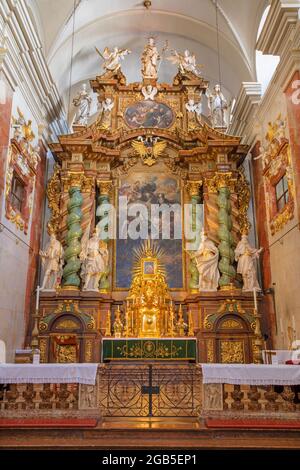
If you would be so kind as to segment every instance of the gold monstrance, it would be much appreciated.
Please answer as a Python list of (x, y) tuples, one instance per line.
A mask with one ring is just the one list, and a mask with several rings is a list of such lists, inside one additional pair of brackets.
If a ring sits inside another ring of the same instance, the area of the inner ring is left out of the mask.
[(126, 299), (125, 318), (123, 336), (128, 337), (154, 338), (163, 337), (184, 336), (183, 328), (177, 328), (177, 324), (174, 316), (174, 309), (166, 279), (165, 271), (160, 259), (164, 253), (156, 246), (151, 244), (149, 239), (135, 252), (136, 258), (133, 270), (133, 277), (131, 286), (128, 297)]

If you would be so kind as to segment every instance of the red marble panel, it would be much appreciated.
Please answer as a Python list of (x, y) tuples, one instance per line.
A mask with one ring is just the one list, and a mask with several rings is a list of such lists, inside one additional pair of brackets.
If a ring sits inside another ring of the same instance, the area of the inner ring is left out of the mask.
[(298, 210), (298, 220), (300, 220), (300, 73), (298, 70), (292, 78), (290, 82), (285, 91), (287, 106), (288, 125), (289, 129), (290, 138), (291, 154), (294, 172), (295, 182), (295, 186), (296, 198)]
[(5, 175), (5, 166), (7, 154), (9, 139), (10, 128), (11, 118), (12, 104), (13, 92), (3, 73), (0, 71), (0, 79), (5, 91), (5, 103), (0, 103), (0, 220), (2, 216), (2, 200), (4, 191)]

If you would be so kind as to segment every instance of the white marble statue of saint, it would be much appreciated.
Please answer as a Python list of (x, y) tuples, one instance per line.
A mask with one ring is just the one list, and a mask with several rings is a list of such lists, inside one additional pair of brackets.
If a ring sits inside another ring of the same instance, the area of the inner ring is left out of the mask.
[(99, 238), (99, 229), (96, 227), (92, 236), (89, 240), (84, 235), (81, 243), (82, 247), (80, 258), (82, 262), (81, 269), (81, 276), (83, 283), (83, 290), (95, 291), (99, 291), (99, 283), (102, 276), (107, 270), (108, 262), (108, 255), (107, 244)]
[(50, 237), (50, 240), (45, 250), (39, 253), (42, 259), (42, 262), (44, 266), (44, 276), (42, 285), (40, 291), (52, 291), (56, 289), (60, 284), (62, 275), (64, 259), (64, 251), (62, 245), (56, 238), (55, 234), (53, 232)]
[(216, 128), (221, 126), (222, 128), (227, 127), (225, 116), (225, 112), (228, 107), (227, 101), (222, 92), (221, 93), (221, 88), (219, 84), (216, 84), (212, 93), (208, 88), (206, 94), (208, 101), (208, 105), (210, 112), (212, 127)]
[(152, 36), (148, 40), (148, 44), (144, 48), (141, 59), (142, 63), (142, 68), (141, 70), (143, 79), (149, 79), (147, 78), (156, 79), (157, 77), (157, 72), (158, 64), (160, 57), (158, 50), (155, 44), (155, 40)]
[(105, 70), (111, 72), (117, 72), (121, 67), (121, 60), (125, 60), (124, 59), (125, 56), (131, 53), (132, 52), (128, 49), (119, 49), (116, 45), (111, 51), (107, 46), (104, 50), (102, 54), (96, 47), (96, 51), (104, 61), (103, 65), (102, 65)]
[(186, 49), (183, 54), (178, 53), (175, 49), (172, 55), (168, 58), (173, 64), (177, 65), (180, 73), (184, 74), (188, 72), (192, 73), (197, 76), (200, 76), (199, 64), (197, 66), (195, 54), (192, 54)]
[(199, 291), (217, 291), (220, 274), (218, 268), (219, 255), (219, 251), (213, 242), (205, 234), (202, 230), (200, 244), (198, 249), (195, 253), (191, 255), (191, 259), (195, 259), (197, 268), (199, 273)]
[(78, 93), (74, 98), (73, 100), (73, 104), (77, 109), (76, 115), (75, 117), (74, 124), (83, 125), (87, 125), (88, 119), (90, 115), (90, 112), (92, 99), (86, 88), (88, 86), (85, 84), (83, 84), (80, 91)]
[(158, 92), (157, 87), (153, 87), (153, 86), (149, 84), (150, 85), (144, 86), (142, 87), (141, 91), (143, 95), (145, 100), (151, 100), (153, 101), (157, 93)]
[(241, 274), (243, 279), (243, 291), (253, 291), (254, 289), (261, 290), (257, 278), (256, 261), (264, 248), (257, 249), (250, 246), (247, 235), (243, 234), (241, 239), (237, 245), (235, 252), (235, 259), (237, 262), (237, 273)]

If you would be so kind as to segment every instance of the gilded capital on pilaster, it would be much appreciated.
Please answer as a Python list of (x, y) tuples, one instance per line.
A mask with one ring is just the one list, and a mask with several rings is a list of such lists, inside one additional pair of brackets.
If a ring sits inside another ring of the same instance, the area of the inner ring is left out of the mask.
[(202, 185), (202, 180), (196, 181), (189, 180), (188, 182), (187, 180), (187, 190), (190, 196), (197, 196), (199, 195), (199, 191)]
[(104, 196), (108, 196), (110, 193), (112, 189), (113, 185), (111, 180), (107, 181), (97, 180), (97, 185), (100, 191), (100, 194)]
[(217, 193), (220, 188), (227, 188), (232, 192), (236, 191), (235, 190), (236, 183), (237, 179), (235, 177), (232, 172), (217, 172), (213, 177), (205, 179), (205, 182), (210, 193)]

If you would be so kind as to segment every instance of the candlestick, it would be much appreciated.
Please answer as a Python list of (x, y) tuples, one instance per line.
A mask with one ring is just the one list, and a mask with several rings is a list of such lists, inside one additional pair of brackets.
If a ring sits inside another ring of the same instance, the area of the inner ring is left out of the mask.
[(256, 288), (254, 288), (253, 291), (254, 303), (254, 307), (256, 312), (258, 311), (257, 298), (256, 292)]
[(296, 326), (295, 317), (296, 316), (292, 315), (292, 326), (295, 333), (296, 330)]
[(280, 329), (281, 333), (284, 333), (283, 327), (282, 318), (279, 319)]
[(38, 311), (39, 309), (39, 302), (40, 290), (40, 286), (37, 286), (36, 293), (36, 309), (34, 310)]

